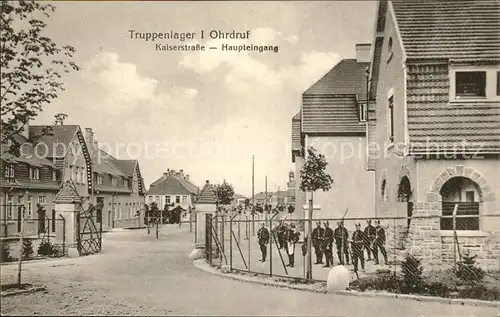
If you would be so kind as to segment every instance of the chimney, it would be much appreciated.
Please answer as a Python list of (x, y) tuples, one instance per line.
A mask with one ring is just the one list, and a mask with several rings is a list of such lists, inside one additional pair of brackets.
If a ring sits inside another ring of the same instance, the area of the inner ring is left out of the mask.
[(181, 176), (184, 176), (183, 169), (182, 170), (181, 168), (179, 172)]
[(18, 128), (21, 128), (22, 126), (22, 131), (20, 131), (20, 135), (27, 139), (29, 139), (29, 119), (27, 119), (26, 122), (19, 122), (18, 124)]
[(93, 140), (94, 136), (93, 133), (92, 128), (85, 128), (85, 140), (88, 146), (90, 146), (94, 143)]
[(185, 179), (189, 181), (190, 180), (190, 176), (188, 173), (186, 176), (185, 174)]
[(163, 173), (164, 178), (168, 177), (169, 176), (168, 172), (164, 172), (166, 173)]
[(358, 63), (365, 62), (370, 62), (370, 51), (371, 45), (369, 44), (356, 44), (355, 49), (356, 47), (356, 59)]

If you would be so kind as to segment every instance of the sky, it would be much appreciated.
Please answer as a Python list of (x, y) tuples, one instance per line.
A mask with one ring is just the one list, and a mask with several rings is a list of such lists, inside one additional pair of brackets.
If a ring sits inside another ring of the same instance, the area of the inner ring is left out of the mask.
[[(65, 88), (57, 100), (46, 106), (34, 124), (50, 124), (55, 113), (62, 112), (69, 115), (64, 124), (78, 124), (83, 129), (92, 128), (101, 148), (122, 159), (137, 158), (147, 187), (168, 169), (183, 170), (197, 186), (202, 186), (207, 179), (212, 183), (220, 183), (225, 180), (233, 185), (238, 193), (249, 196), (252, 191), (252, 155), (255, 156), (255, 193), (264, 190), (266, 174), (269, 190), (285, 189), (289, 171), (294, 169), (291, 159), (291, 119), (300, 110), (301, 94), (342, 59), (355, 57), (355, 44), (370, 43), (373, 37), (376, 1), (245, 2), (55, 2), (56, 10), (47, 21), (47, 34), (60, 45), (73, 45), (76, 50), (74, 60), (82, 70), (64, 76)], [(196, 32), (194, 39), (182, 43), (178, 40), (148, 41), (130, 38), (130, 30), (141, 32)], [(156, 44), (186, 44), (214, 45), (220, 49), (198, 52), (156, 51)], [(245, 44), (278, 46), (279, 52), (229, 52), (220, 50), (221, 44), (240, 45)], [(206, 34), (212, 30), (244, 32), (250, 29), (250, 38), (245, 40), (207, 39)], [(200, 38), (201, 29), (205, 31), (205, 39)]]

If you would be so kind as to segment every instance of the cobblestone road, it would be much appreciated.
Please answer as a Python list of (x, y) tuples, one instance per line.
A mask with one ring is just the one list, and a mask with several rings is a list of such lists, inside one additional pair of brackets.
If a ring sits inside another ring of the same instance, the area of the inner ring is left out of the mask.
[[(326, 295), (245, 283), (214, 276), (195, 268), (187, 257), (192, 247), (192, 235), (187, 231), (187, 227), (180, 229), (174, 225), (162, 229), (159, 240), (152, 234), (148, 236), (145, 230), (136, 230), (106, 233), (103, 240), (104, 249), (101, 254), (74, 259), (59, 259), (51, 261), (25, 264), (23, 272), (24, 282), (42, 284), (48, 288), (46, 292), (2, 298), (1, 315), (112, 315), (234, 315), (357, 316), (497, 316), (498, 309), (490, 308), (466, 307), (404, 300)], [(16, 277), (16, 265), (2, 266), (1, 283), (13, 283)]]

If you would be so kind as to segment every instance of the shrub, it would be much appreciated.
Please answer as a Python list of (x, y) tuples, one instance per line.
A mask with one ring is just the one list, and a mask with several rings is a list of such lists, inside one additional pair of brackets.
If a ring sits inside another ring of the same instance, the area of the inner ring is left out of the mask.
[(468, 287), (459, 289), (459, 297), (462, 298), (475, 299), (492, 301), (496, 300), (500, 300), (500, 291), (494, 289), (488, 288), (483, 285), (476, 284)]
[(401, 279), (393, 274), (383, 274), (375, 276), (360, 279), (350, 283), (350, 287), (354, 289), (359, 289), (360, 291), (371, 290), (383, 290), (396, 293), (401, 293), (404, 291), (403, 282)]
[(8, 262), (12, 261), (12, 258), (10, 254), (10, 247), (9, 245), (5, 243), (1, 243), (2, 249), (1, 258), (1, 262)]
[(421, 265), (421, 259), (419, 259), (410, 254), (406, 254), (405, 260), (401, 264), (402, 271), (403, 275), (403, 280), (405, 285), (410, 292), (420, 291), (422, 288), (422, 276), (423, 268)]
[(30, 258), (33, 254), (34, 253), (33, 248), (32, 241), (29, 239), (25, 239), (27, 240), (23, 240), (22, 255), (23, 258)]
[(50, 241), (44, 241), (39, 245), (37, 253), (40, 255), (49, 256), (51, 256), (55, 254), (55, 249), (53, 245), (53, 244), (50, 243)]
[(480, 268), (475, 266), (475, 260), (476, 256), (471, 256), (467, 254), (462, 256), (463, 261), (458, 263), (457, 264), (456, 276), (462, 280), (467, 283), (472, 283), (477, 282), (483, 279), (485, 272)]

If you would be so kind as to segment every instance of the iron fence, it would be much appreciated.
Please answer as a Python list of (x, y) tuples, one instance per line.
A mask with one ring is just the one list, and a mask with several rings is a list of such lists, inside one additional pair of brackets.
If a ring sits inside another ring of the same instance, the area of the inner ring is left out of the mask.
[(23, 259), (37, 259), (43, 257), (62, 257), (67, 255), (66, 236), (66, 219), (59, 215), (57, 218), (35, 218), (25, 219), (21, 226), (21, 220), (17, 219), (0, 219), (2, 230), (1, 236), (2, 250), (2, 262), (7, 262), (15, 260), (19, 258), (19, 252), (21, 245), (20, 243), (21, 229), (23, 233), (23, 244), (22, 249)]
[[(272, 276), (319, 281), (326, 281), (331, 267), (344, 263), (357, 279), (372, 275), (383, 274), (414, 276), (414, 278), (431, 276), (437, 272), (451, 272), (456, 276), (462, 275), (463, 280), (472, 280), (482, 274), (486, 280), (500, 281), (500, 214), (483, 215), (463, 214), (453, 210), (450, 215), (436, 216), (391, 217), (367, 218), (331, 218), (311, 219), (312, 229), (319, 226), (324, 230), (313, 231), (311, 247), (311, 271), (312, 275), (308, 274), (307, 237), (309, 219), (299, 218), (281, 218), (280, 214), (262, 215), (253, 219), (250, 215), (232, 214), (220, 214), (206, 219), (206, 248), (207, 260), (211, 265), (227, 266), (230, 271), (247, 272)], [(457, 225), (471, 220), (479, 225), (475, 227)], [(326, 222), (331, 230), (325, 234)], [(451, 231), (448, 224), (443, 225), (447, 221), (451, 222)], [(422, 275), (418, 271), (419, 266), (422, 270)], [(378, 227), (376, 221), (381, 222)]]

